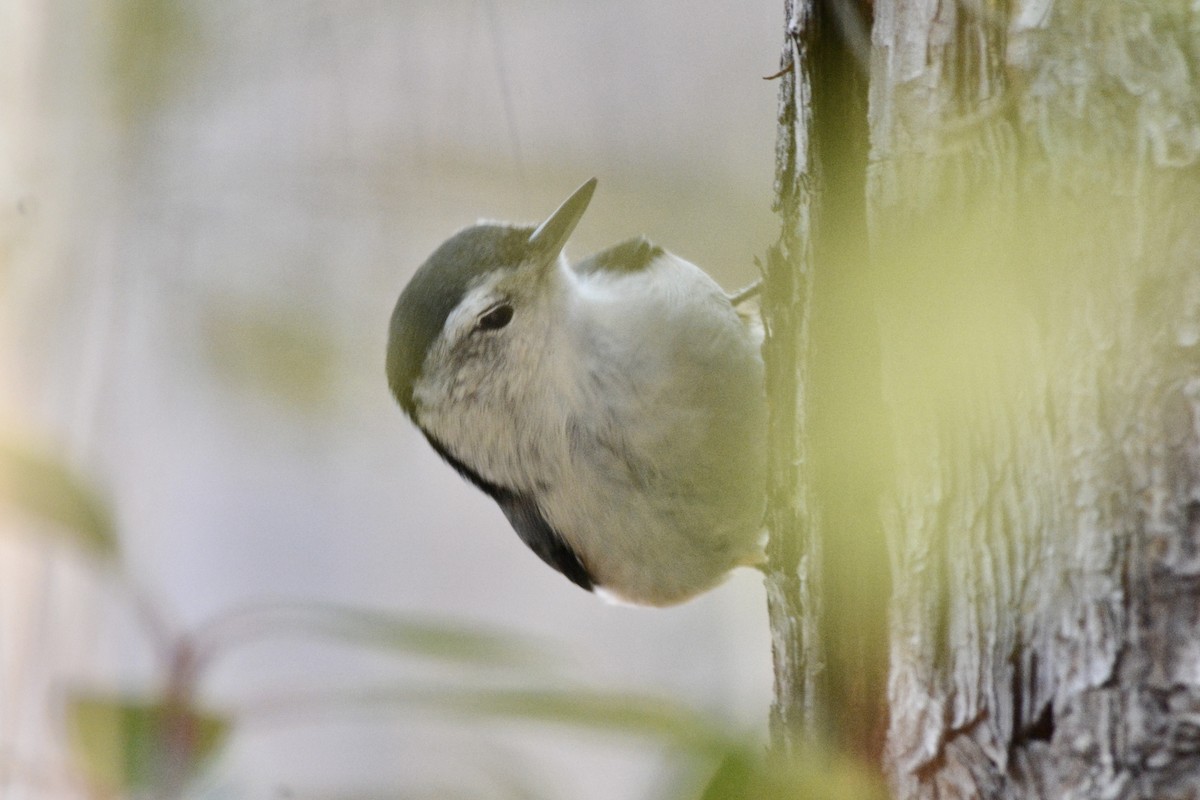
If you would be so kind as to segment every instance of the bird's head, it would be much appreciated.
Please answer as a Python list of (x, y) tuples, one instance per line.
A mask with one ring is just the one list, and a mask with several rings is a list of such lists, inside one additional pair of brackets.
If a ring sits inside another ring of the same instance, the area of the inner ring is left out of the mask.
[(404, 411), (427, 432), (444, 439), (436, 419), (465, 421), (472, 417), (489, 416), (515, 400), (513, 388), (530, 382), (530, 372), (552, 329), (555, 278), (563, 248), (586, 209), (597, 183), (592, 178), (575, 191), (548, 219), (534, 227), (482, 222), (458, 232), (441, 245), (420, 267), (400, 295), (391, 318), (387, 357), (387, 371), (390, 388)]

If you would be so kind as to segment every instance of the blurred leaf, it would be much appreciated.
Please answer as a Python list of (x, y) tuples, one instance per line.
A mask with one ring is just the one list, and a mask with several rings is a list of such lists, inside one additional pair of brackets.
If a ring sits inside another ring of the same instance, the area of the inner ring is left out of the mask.
[(71, 534), (76, 543), (105, 556), (114, 556), (118, 549), (112, 518), (106, 504), (81, 478), (63, 464), (28, 448), (0, 440), (0, 503), (55, 523), (57, 530)]
[(759, 771), (744, 749), (739, 748), (727, 753), (720, 763), (715, 773), (701, 796), (701, 800), (726, 800), (730, 798), (753, 797), (760, 796), (749, 792), (758, 783)]
[(664, 698), (638, 694), (577, 689), (517, 689), (417, 687), (279, 698), (247, 711), (246, 721), (334, 710), (367, 709), (377, 712), (389, 709), (421, 710), (465, 716), (473, 722), (494, 718), (563, 725), (580, 730), (651, 739), (671, 748), (689, 765), (668, 787), (667, 798), (716, 800), (886, 800), (888, 795), (877, 771), (859, 761), (816, 748), (790, 761), (773, 756), (756, 740), (748, 741), (714, 718)]
[(728, 740), (716, 721), (682, 705), (663, 698), (628, 693), (570, 689), (556, 690), (483, 689), (466, 691), (448, 691), (442, 697), (428, 696), (429, 705), (452, 711), (552, 723), (625, 734), (660, 738), (693, 750), (704, 751), (724, 747)]
[(117, 107), (122, 119), (129, 121), (154, 109), (167, 98), (178, 76), (190, 65), (196, 49), (197, 28), (190, 16), (187, 4), (178, 0), (113, 0), (109, 5), (112, 55), (111, 65)]
[(299, 309), (262, 305), (252, 305), (224, 300), (207, 310), (203, 321), (205, 338), (212, 362), (228, 378), (238, 384), (269, 393), (294, 404), (318, 408), (329, 402), (338, 364), (338, 355), (331, 330), (317, 315)]
[(197, 634), (196, 641), (209, 658), (241, 642), (287, 635), (301, 635), (359, 647), (395, 651), (402, 654), (488, 667), (528, 666), (549, 661), (548, 652), (518, 634), (472, 628), (460, 622), (420, 620), (389, 612), (322, 604), (281, 604), (250, 607), (216, 620)]
[(701, 800), (793, 800), (798, 797), (807, 800), (886, 800), (888, 795), (877, 773), (860, 763), (846, 757), (830, 757), (818, 751), (802, 754), (793, 760), (785, 760), (744, 745), (735, 745), (724, 756), (701, 796)]
[(305, 695), (274, 699), (247, 710), (247, 718), (267, 718), (321, 711), (355, 709), (416, 709), (463, 715), (475, 719), (490, 718), (516, 719), (570, 726), (586, 730), (655, 738), (697, 754), (712, 756), (724, 753), (731, 740), (717, 720), (664, 698), (638, 694), (581, 689), (429, 688), (420, 687), (355, 691), (325, 695)]
[(68, 707), (68, 724), (73, 754), (86, 775), (99, 787), (123, 791), (144, 792), (161, 798), (176, 793), (203, 768), (226, 740), (230, 726), (228, 719), (195, 708), (155, 698), (131, 698), (83, 695), (70, 699)]

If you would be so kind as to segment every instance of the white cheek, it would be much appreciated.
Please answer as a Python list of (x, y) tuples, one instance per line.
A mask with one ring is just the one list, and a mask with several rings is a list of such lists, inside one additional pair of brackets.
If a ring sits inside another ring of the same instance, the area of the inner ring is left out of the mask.
[(418, 422), (425, 428), (436, 435), (443, 432), (446, 412), (453, 407), (462, 382), (462, 376), (444, 369), (430, 368), (430, 365), (446, 363), (448, 347), (443, 338), (433, 345), (426, 363), (426, 369), (413, 388), (413, 395), (416, 402)]
[(414, 387), (413, 394), (420, 422), (427, 426), (431, 422), (436, 410), (444, 405), (446, 394), (444, 385), (439, 381), (422, 378)]

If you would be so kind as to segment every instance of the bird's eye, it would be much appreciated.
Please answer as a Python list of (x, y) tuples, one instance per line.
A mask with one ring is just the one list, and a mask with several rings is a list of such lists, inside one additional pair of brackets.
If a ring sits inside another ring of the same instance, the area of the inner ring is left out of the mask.
[(505, 304), (501, 304), (489, 310), (480, 317), (478, 321), (478, 328), (481, 330), (495, 330), (505, 327), (511, 320), (513, 316), (513, 309), (511, 305)]

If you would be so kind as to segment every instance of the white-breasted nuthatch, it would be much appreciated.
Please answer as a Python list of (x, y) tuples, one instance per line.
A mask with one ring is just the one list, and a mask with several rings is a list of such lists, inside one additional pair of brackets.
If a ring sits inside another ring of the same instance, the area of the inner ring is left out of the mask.
[(391, 319), (387, 358), (388, 381), (397, 401), (443, 459), (497, 502), (522, 540), (547, 563), (579, 586), (625, 602), (663, 606), (680, 602), (717, 584), (732, 567), (760, 563), (765, 495), (765, 396), (758, 342), (720, 287), (696, 266), (641, 238), (628, 240), (570, 266), (561, 251), (592, 198), (596, 180), (588, 181), (537, 227), (483, 222), (460, 231), (440, 246), (417, 271), (399, 297)]

